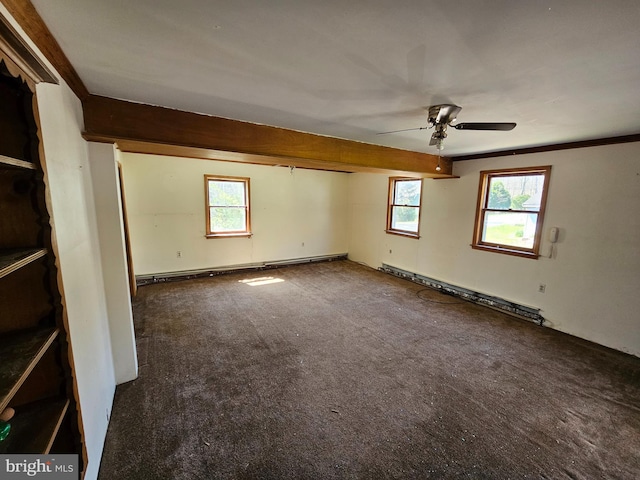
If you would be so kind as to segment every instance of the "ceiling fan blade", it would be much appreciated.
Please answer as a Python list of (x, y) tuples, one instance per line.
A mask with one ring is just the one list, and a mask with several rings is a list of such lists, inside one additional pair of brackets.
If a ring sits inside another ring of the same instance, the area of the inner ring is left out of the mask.
[(497, 123), (487, 122), (483, 122), (479, 123), (475, 122), (469, 122), (465, 123), (462, 123), (451, 126), (459, 130), (484, 130), (505, 131), (509, 131), (516, 127), (516, 123), (508, 122), (501, 122)]
[(422, 130), (430, 128), (431, 127), (417, 127), (419, 128), (415, 128), (396, 130), (392, 131), (380, 132), (376, 134), (378, 135), (387, 134), (403, 132), (408, 131)]

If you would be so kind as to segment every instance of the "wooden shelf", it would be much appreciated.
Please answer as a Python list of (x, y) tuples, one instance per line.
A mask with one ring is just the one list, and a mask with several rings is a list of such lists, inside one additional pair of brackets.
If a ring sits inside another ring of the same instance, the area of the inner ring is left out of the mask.
[(20, 168), (34, 170), (37, 168), (33, 163), (26, 161), (13, 158), (2, 155), (0, 155), (0, 166), (5, 166), (16, 168)]
[[(0, 443), (0, 458), (6, 453), (41, 454), (50, 453), (81, 453), (80, 469), (86, 464), (86, 450), (82, 441), (80, 413), (75, 398), (76, 392), (65, 323), (64, 303), (55, 256), (55, 242), (51, 237), (53, 225), (53, 212), (49, 212), (46, 189), (47, 179), (44, 162), (35, 88), (37, 80), (22, 69), (29, 61), (19, 58), (20, 51), (11, 60), (0, 47), (0, 106), (0, 387), (0, 412), (10, 405), (17, 412), (9, 422), (11, 426), (8, 437)], [(20, 39), (8, 31), (6, 40), (20, 43)]]
[(26, 330), (12, 334), (4, 335), (0, 343), (0, 411), (4, 410), (12, 398), (60, 332), (57, 328), (39, 328)]
[(39, 249), (30, 248), (32, 249), (22, 249), (0, 250), (0, 278), (4, 277), (38, 259), (46, 255), (47, 250), (43, 248)]
[(46, 399), (16, 409), (15, 417), (10, 421), (11, 429), (7, 438), (0, 445), (0, 454), (14, 453), (29, 454), (47, 454), (51, 448), (70, 403), (70, 399), (62, 398)]

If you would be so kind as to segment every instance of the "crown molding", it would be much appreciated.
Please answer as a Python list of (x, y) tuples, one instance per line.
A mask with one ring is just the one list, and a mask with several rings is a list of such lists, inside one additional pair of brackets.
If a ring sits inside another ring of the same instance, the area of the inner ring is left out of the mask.
[(563, 150), (581, 148), (609, 145), (615, 144), (636, 142), (640, 141), (640, 134), (631, 134), (622, 136), (563, 143), (515, 149), (511, 150), (498, 151), (475, 154), (463, 155), (451, 157), (452, 162), (459, 161), (499, 157), (519, 155)]

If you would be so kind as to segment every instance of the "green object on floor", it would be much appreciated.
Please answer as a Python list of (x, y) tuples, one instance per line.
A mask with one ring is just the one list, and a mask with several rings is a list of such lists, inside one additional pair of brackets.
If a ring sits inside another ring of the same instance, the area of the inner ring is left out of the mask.
[(0, 441), (2, 441), (6, 439), (11, 429), (11, 425), (9, 423), (2, 421), (0, 421)]

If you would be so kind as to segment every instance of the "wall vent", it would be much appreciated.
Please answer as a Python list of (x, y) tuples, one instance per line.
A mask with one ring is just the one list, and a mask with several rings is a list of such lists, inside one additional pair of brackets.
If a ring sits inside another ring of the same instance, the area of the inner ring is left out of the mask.
[(515, 303), (511, 301), (470, 290), (405, 270), (383, 263), (379, 270), (397, 277), (409, 280), (415, 283), (439, 290), (462, 299), (493, 308), (518, 317), (538, 323), (539, 325), (543, 325), (545, 320), (540, 313), (540, 309)]

